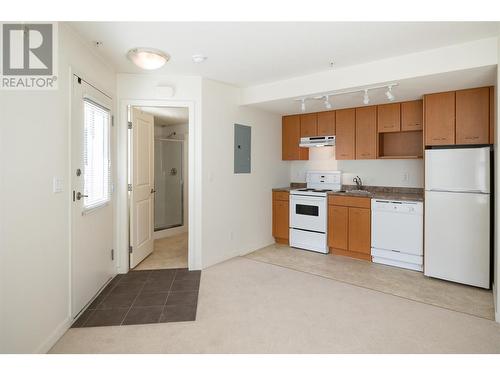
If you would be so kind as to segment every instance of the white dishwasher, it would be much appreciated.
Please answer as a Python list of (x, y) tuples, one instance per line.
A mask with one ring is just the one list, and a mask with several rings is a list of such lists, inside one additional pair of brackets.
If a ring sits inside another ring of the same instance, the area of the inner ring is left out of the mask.
[(371, 253), (373, 262), (419, 271), (423, 271), (423, 203), (414, 201), (405, 201), (378, 199), (373, 198), (371, 203), (372, 207)]

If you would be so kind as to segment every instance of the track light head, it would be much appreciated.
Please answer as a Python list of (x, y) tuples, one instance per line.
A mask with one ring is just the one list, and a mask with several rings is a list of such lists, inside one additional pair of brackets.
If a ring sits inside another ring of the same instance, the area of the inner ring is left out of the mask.
[(325, 95), (324, 98), (324, 104), (326, 109), (331, 109), (332, 107), (332, 106), (329, 99), (329, 95)]
[(368, 105), (370, 101), (370, 99), (368, 93), (368, 89), (366, 89), (364, 90), (363, 103), (366, 105)]
[(385, 94), (388, 100), (390, 101), (394, 101), (395, 99), (395, 97), (392, 92), (392, 86), (388, 86), (388, 89)]
[(305, 99), (301, 99), (301, 111), (304, 112), (306, 111)]

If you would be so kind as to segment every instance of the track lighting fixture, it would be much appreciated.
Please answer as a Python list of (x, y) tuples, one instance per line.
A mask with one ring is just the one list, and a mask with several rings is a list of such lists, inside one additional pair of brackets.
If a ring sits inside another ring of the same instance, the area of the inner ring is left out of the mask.
[(370, 99), (368, 93), (368, 89), (366, 89), (364, 90), (363, 103), (366, 105), (368, 105), (370, 101)]
[(381, 85), (371, 86), (364, 88), (357, 88), (357, 89), (341, 91), (325, 93), (314, 96), (299, 98), (293, 100), (301, 103), (301, 111), (304, 112), (306, 111), (306, 101), (311, 100), (318, 101), (322, 101), (326, 109), (329, 110), (333, 107), (330, 100), (333, 96), (349, 94), (363, 93), (363, 104), (367, 106), (370, 102), (369, 91), (386, 89), (385, 95), (390, 102), (395, 101), (395, 96), (392, 92), (392, 88), (397, 86), (400, 84), (396, 82), (392, 82)]
[(392, 85), (390, 85), (389, 84), (388, 89), (385, 94), (388, 100), (390, 101), (394, 101), (395, 99), (395, 97), (392, 92)]
[(331, 109), (332, 107), (332, 106), (329, 100), (329, 95), (325, 95), (324, 98), (324, 104), (326, 109)]
[(301, 99), (301, 111), (304, 112), (306, 111), (305, 99)]

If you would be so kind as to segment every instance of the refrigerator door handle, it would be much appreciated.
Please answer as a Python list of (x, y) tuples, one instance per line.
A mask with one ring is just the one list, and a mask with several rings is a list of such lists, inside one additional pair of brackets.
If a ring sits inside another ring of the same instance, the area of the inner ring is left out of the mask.
[(462, 193), (481, 194), (485, 194), (487, 195), (491, 194), (482, 190), (456, 190), (434, 189), (430, 189), (425, 191), (434, 192), (455, 193)]

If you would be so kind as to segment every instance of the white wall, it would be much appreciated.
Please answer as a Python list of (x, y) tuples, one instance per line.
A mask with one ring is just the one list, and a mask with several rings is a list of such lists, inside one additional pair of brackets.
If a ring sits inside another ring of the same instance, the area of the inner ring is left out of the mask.
[[(423, 160), (336, 160), (334, 156), (335, 147), (325, 147), (321, 148), (310, 148), (309, 161), (290, 161), (290, 182), (305, 182), (305, 173), (309, 170), (339, 170), (343, 172), (343, 184), (354, 184), (352, 180), (357, 175), (361, 177), (364, 185), (381, 186), (414, 187), (423, 188), (423, 177), (424, 171)], [(409, 176), (405, 181), (405, 174)]]
[[(267, 113), (256, 109), (238, 106), (239, 92), (237, 88), (210, 80), (203, 80), (202, 94), (203, 164), (203, 267), (208, 266), (235, 256), (249, 252), (273, 243), (272, 233), (272, 196), (271, 191), (272, 187), (287, 186), (289, 182), (288, 165), (281, 160), (281, 116)], [(252, 147), (251, 174), (233, 174), (234, 123), (251, 126)]]
[[(70, 264), (69, 211), (70, 207), (69, 144), (69, 129), (70, 65), (108, 93), (114, 94), (115, 75), (112, 69), (103, 64), (67, 25), (59, 24), (59, 88), (54, 91), (0, 91), (0, 122), (1, 126), (0, 149), (0, 174), (2, 178), (0, 189), (1, 220), (0, 249), (0, 352), (46, 352), (65, 330), (70, 322)], [(52, 194), (52, 176), (64, 177), (64, 193)]]

